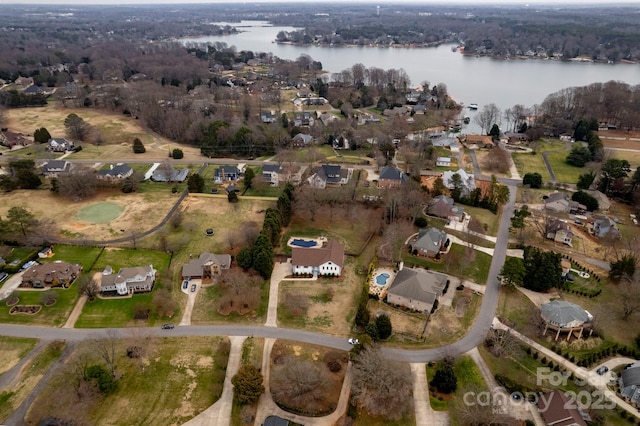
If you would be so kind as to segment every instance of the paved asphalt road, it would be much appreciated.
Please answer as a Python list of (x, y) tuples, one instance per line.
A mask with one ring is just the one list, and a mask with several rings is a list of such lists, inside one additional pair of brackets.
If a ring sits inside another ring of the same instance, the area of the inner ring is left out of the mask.
[[(497, 304), (500, 284), (497, 278), (505, 259), (509, 234), (510, 220), (513, 214), (516, 192), (516, 187), (510, 186), (510, 198), (508, 203), (504, 206), (486, 288), (479, 314), (470, 332), (457, 342), (440, 348), (419, 350), (407, 350), (388, 348), (381, 349), (388, 357), (408, 362), (427, 362), (439, 359), (449, 355), (453, 356), (467, 352), (482, 342), (494, 317)], [(257, 326), (225, 325), (227, 326), (184, 326), (169, 330), (162, 330), (158, 327), (144, 330), (150, 330), (160, 336), (212, 336), (216, 335), (235, 336), (255, 336), (285, 339), (310, 343), (348, 351), (351, 347), (345, 338), (309, 332), (302, 330)], [(5, 324), (0, 329), (0, 335), (35, 338), (48, 340), (59, 339), (74, 341), (105, 335), (106, 329), (67, 329)], [(129, 329), (119, 329), (119, 333), (126, 337)]]

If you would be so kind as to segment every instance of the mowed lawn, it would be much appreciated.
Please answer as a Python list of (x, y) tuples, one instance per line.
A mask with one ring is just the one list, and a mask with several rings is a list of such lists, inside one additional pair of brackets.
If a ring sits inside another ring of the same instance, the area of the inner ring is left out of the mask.
[(570, 165), (566, 162), (567, 152), (556, 152), (547, 154), (548, 160), (558, 182), (573, 184), (578, 182), (578, 178), (581, 174), (588, 173), (590, 169), (586, 167), (578, 167)]
[(89, 271), (100, 254), (103, 249), (96, 247), (86, 247), (66, 245), (56, 245), (52, 247), (54, 255), (49, 258), (37, 259), (41, 263), (60, 261), (81, 264), (85, 271)]
[[(481, 284), (485, 284), (487, 280), (492, 257), (485, 253), (474, 250), (471, 261), (466, 254), (467, 247), (456, 244), (452, 244), (450, 252), (441, 256), (441, 260), (433, 260), (419, 256), (415, 256), (407, 252), (403, 252), (402, 259), (407, 267), (418, 266), (456, 276), (470, 279), (476, 283)], [(447, 260), (447, 256), (453, 256), (453, 259)]]
[(543, 157), (540, 153), (513, 153), (512, 157), (519, 174), (523, 177), (527, 173), (539, 173), (542, 177), (543, 183), (551, 180), (550, 176), (545, 165)]
[(496, 236), (498, 228), (499, 222), (499, 215), (494, 214), (489, 210), (471, 206), (463, 205), (464, 211), (472, 217), (479, 221), (484, 226), (486, 225), (484, 233), (490, 236)]
[(140, 249), (134, 250), (130, 249), (106, 248), (95, 263), (93, 270), (100, 271), (104, 270), (107, 265), (111, 266), (116, 273), (120, 268), (153, 265), (154, 269), (160, 272), (164, 272), (169, 266), (171, 256), (169, 253), (152, 250), (144, 250)]
[(81, 314), (75, 324), (76, 328), (126, 327), (139, 326), (153, 326), (155, 323), (155, 317), (151, 314), (148, 320), (134, 320), (134, 314), (138, 307), (146, 307), (151, 309), (151, 304), (153, 297), (152, 293), (146, 293), (142, 294), (136, 294), (131, 297), (102, 299), (98, 298), (91, 302), (87, 301), (84, 306)]
[(59, 288), (53, 288), (57, 295), (56, 303), (50, 306), (46, 306), (40, 301), (44, 291), (38, 290), (19, 290), (19, 301), (18, 305), (38, 305), (42, 306), (41, 310), (37, 313), (32, 315), (22, 314), (9, 314), (11, 308), (4, 303), (0, 303), (0, 323), (7, 323), (50, 326), (57, 327), (64, 325), (76, 302), (79, 296), (78, 296), (77, 286), (73, 285), (67, 289)]

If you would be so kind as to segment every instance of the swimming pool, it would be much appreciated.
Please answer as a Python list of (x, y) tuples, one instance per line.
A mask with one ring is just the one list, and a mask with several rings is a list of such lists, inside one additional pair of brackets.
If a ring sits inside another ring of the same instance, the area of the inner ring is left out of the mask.
[(375, 277), (375, 281), (377, 285), (381, 286), (385, 286), (387, 284), (389, 277), (390, 279), (390, 274), (386, 273), (380, 273)]
[(295, 239), (293, 239), (290, 243), (290, 245), (295, 246), (306, 248), (309, 248), (314, 247), (318, 245), (317, 241), (313, 240)]

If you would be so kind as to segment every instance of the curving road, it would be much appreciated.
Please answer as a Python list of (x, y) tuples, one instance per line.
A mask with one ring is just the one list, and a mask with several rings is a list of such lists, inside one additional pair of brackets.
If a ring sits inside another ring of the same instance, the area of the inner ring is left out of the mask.
[[(509, 186), (510, 192), (509, 202), (503, 207), (497, 239), (482, 304), (477, 319), (470, 331), (461, 340), (439, 348), (414, 350), (390, 348), (382, 348), (383, 353), (388, 357), (412, 363), (422, 363), (441, 359), (446, 356), (455, 356), (469, 351), (483, 341), (495, 315), (498, 300), (500, 284), (497, 278), (505, 259), (508, 241), (510, 220), (513, 214), (516, 192), (515, 186)], [(260, 326), (226, 325), (221, 326), (201, 325), (180, 327), (170, 330), (155, 329), (159, 335), (182, 336), (211, 336), (215, 335), (236, 336), (255, 336), (285, 339), (311, 343), (348, 351), (351, 347), (344, 337), (331, 336), (302, 330)], [(28, 337), (47, 340), (60, 339), (75, 341), (106, 334), (106, 329), (64, 329), (4, 324), (0, 330), (1, 335), (20, 337)], [(121, 334), (130, 329), (120, 329)]]

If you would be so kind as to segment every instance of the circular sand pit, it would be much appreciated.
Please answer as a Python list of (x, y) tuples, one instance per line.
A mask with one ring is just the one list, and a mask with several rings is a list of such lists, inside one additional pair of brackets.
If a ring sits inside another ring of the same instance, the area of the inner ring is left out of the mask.
[(100, 203), (95, 203), (81, 209), (76, 215), (76, 219), (85, 222), (97, 224), (98, 223), (104, 223), (109, 222), (117, 218), (121, 214), (124, 209), (124, 207), (116, 203), (108, 202), (98, 202)]

